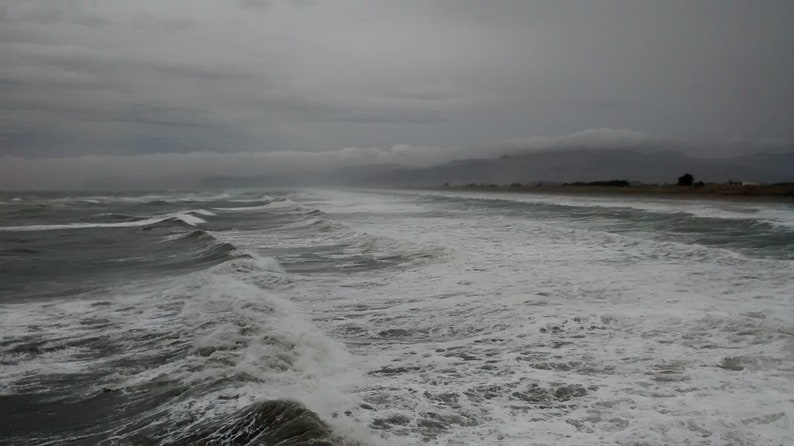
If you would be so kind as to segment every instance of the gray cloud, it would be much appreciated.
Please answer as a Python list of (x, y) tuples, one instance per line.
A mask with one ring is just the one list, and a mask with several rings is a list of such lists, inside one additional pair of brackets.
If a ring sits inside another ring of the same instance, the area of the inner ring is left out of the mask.
[[(348, 167), (360, 167), (365, 173), (368, 165), (399, 165), (409, 167), (425, 167), (464, 158), (493, 158), (504, 155), (536, 151), (625, 149), (649, 151), (666, 150), (678, 150), (704, 155), (734, 156), (759, 151), (793, 151), (794, 143), (780, 140), (755, 140), (737, 139), (725, 141), (707, 141), (696, 144), (670, 138), (659, 138), (628, 130), (598, 128), (556, 137), (535, 137), (494, 142), (477, 147), (445, 146), (415, 146), (402, 144), (380, 147), (353, 146), (335, 150), (303, 151), (237, 152), (229, 153), (198, 151), (187, 142), (175, 143), (173, 139), (161, 140), (153, 137), (137, 141), (138, 146), (160, 148), (134, 154), (112, 154), (38, 158), (15, 156), (0, 156), (0, 189), (27, 188), (39, 189), (56, 188), (82, 188), (99, 178), (118, 187), (142, 188), (163, 187), (187, 188), (197, 186), (205, 176), (228, 175), (252, 176), (274, 174), (281, 176), (285, 174), (304, 175)], [(0, 142), (9, 135), (0, 134)]]
[(71, 24), (86, 27), (96, 27), (109, 25), (111, 22), (105, 18), (90, 12), (81, 4), (69, 5), (62, 2), (50, 2), (40, 2), (34, 5), (29, 2), (21, 2), (14, 4), (8, 3), (0, 6), (0, 23), (6, 23), (21, 22), (44, 25), (59, 24)]
[(694, 149), (684, 142), (673, 138), (663, 138), (655, 137), (631, 130), (622, 129), (597, 128), (599, 129), (590, 129), (568, 135), (556, 137), (537, 136), (533, 137), (494, 142), (489, 145), (495, 150), (509, 154), (514, 153), (537, 151), (587, 149), (594, 150), (669, 150)]
[(10, 156), (0, 157), (0, 189), (28, 188), (37, 189), (60, 188), (80, 188), (98, 178), (113, 178), (115, 183), (137, 188), (151, 188), (153, 184), (159, 187), (195, 187), (204, 176), (215, 175), (244, 175), (283, 174), (291, 172), (302, 175), (331, 169), (372, 164), (398, 164), (408, 166), (427, 166), (470, 153), (467, 149), (400, 145), (385, 148), (365, 147), (349, 147), (337, 150), (321, 151), (285, 151), (221, 153), (214, 152), (166, 153), (154, 153), (130, 155), (90, 155), (67, 157), (31, 158)]
[(794, 140), (794, 41), (791, 37), (794, 2), (640, 1), (629, 0), (582, 1), (478, 1), (328, 2), (273, 0), (136, 2), (76, 0), (72, 2), (7, 0), (0, 8), (0, 155), (35, 158), (201, 152), (332, 152), (341, 147), (446, 147), (443, 153), (463, 155), (481, 150), (536, 148), (546, 140), (532, 135), (563, 135), (567, 145), (589, 138), (617, 145), (615, 132), (583, 129), (632, 129), (618, 136), (655, 135), (653, 144), (736, 153), (735, 145), (697, 142), (740, 140)]
[(508, 155), (535, 152), (563, 150), (631, 150), (644, 152), (667, 151), (678, 151), (698, 157), (713, 158), (729, 158), (759, 152), (779, 152), (794, 151), (794, 141), (779, 139), (758, 139), (736, 138), (717, 140), (686, 140), (669, 137), (658, 137), (627, 129), (596, 128), (557, 137), (538, 136), (491, 142), (482, 147), (481, 152), (492, 154), (504, 154)]

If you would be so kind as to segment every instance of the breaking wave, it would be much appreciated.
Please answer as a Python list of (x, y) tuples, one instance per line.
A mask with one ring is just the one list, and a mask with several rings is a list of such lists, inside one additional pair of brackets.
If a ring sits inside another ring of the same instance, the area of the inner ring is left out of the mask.
[[(0, 412), (13, 414), (0, 432), (4, 440), (16, 444), (55, 444), (65, 441), (89, 444), (246, 445), (271, 444), (359, 445), (366, 436), (350, 419), (336, 417), (361, 403), (342, 390), (358, 380), (344, 347), (302, 316), (300, 310), (273, 290), (274, 285), (292, 280), (277, 260), (250, 249), (239, 249), (232, 241), (218, 237), (215, 228), (242, 221), (233, 214), (251, 212), (226, 209), (218, 213), (205, 209), (180, 210), (147, 217), (137, 217), (138, 212), (115, 209), (111, 212), (76, 215), (71, 223), (18, 225), (0, 228), (11, 245), (3, 253), (33, 264), (43, 252), (30, 246), (60, 244), (66, 258), (47, 257), (74, 286), (62, 289), (73, 295), (69, 299), (21, 301), (0, 315), (4, 333), (0, 346), (4, 372), (0, 378)], [(317, 230), (322, 221), (304, 212), (290, 213), (301, 205), (283, 200), (266, 211), (290, 214), (296, 229)], [(112, 286), (93, 288), (82, 286), (89, 262), (92, 274), (106, 278), (115, 275), (124, 279)], [(46, 428), (29, 429), (31, 419), (47, 406)], [(135, 201), (133, 209), (162, 208)], [(276, 215), (277, 228), (292, 224)], [(81, 260), (79, 251), (93, 256)], [(25, 233), (70, 230), (32, 235)], [(41, 264), (49, 272), (56, 268)], [(32, 325), (42, 329), (31, 332)]]
[[(139, 227), (154, 225), (160, 223), (170, 221), (180, 221), (191, 226), (196, 226), (207, 222), (203, 219), (193, 214), (208, 215), (215, 215), (210, 212), (202, 210), (194, 210), (146, 218), (140, 218), (132, 221), (114, 222), (98, 222), (84, 223), (80, 222), (61, 224), (35, 225), (0, 227), (0, 231), (15, 231), (19, 232), (36, 231), (66, 230), (77, 229), (114, 228)], [(113, 216), (124, 218), (137, 218), (123, 215), (124, 214), (110, 214)]]
[(255, 403), (237, 413), (222, 419), (200, 432), (166, 443), (170, 446), (205, 444), (234, 445), (269, 445), (292, 446), (310, 445), (321, 446), (335, 446), (361, 444), (340, 437), (316, 414), (298, 402), (287, 400), (274, 400)]

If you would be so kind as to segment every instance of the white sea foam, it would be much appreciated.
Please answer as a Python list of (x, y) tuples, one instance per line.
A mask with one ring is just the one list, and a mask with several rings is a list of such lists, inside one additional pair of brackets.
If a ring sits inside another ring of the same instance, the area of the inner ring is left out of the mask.
[[(322, 208), (322, 219), (306, 218), (277, 228), (212, 232), (219, 240), (232, 243), (251, 258), (239, 258), (169, 283), (148, 283), (117, 290), (108, 305), (93, 306), (91, 300), (15, 306), (0, 316), (4, 337), (22, 339), (38, 329), (52, 340), (21, 362), (25, 347), (4, 358), (0, 389), (17, 392), (28, 378), (49, 373), (55, 363), (65, 370), (100, 369), (121, 358), (142, 362), (156, 354), (169, 356), (157, 367), (127, 370), (95, 383), (97, 390), (107, 387), (131, 391), (171, 379), (209, 390), (188, 395), (168, 408), (169, 418), (211, 417), (232, 412), (260, 399), (287, 398), (301, 401), (341, 431), (364, 430), (395, 444), (624, 444), (793, 444), (791, 385), (794, 380), (794, 262), (782, 256), (746, 255), (738, 250), (666, 239), (648, 230), (614, 232), (594, 219), (589, 225), (560, 216), (544, 217), (520, 211), (521, 201), (542, 199), (484, 194), (447, 194), (506, 201), (505, 207), (476, 200), (432, 201), (423, 193), (340, 193), (319, 191), (292, 204)], [(649, 204), (640, 199), (605, 204), (599, 199), (552, 197), (549, 204), (637, 209), (657, 214), (678, 214), (679, 200), (663, 200)], [(775, 204), (725, 205), (716, 211), (786, 222), (788, 209)], [(92, 339), (98, 336), (124, 344), (116, 358), (90, 359), (72, 339)], [(315, 263), (332, 265), (318, 274), (298, 270)], [(100, 326), (82, 323), (88, 317), (105, 322)], [(230, 377), (237, 385), (212, 387)], [(269, 210), (291, 214), (293, 206)], [(281, 263), (263, 253), (277, 252)]]
[(253, 212), (265, 210), (271, 211), (276, 210), (280, 211), (287, 210), (295, 210), (304, 209), (301, 205), (289, 199), (277, 199), (262, 205), (235, 207), (219, 207), (212, 209), (220, 211), (247, 212)]
[(151, 225), (172, 219), (180, 220), (189, 225), (196, 226), (207, 221), (192, 214), (199, 213), (206, 216), (215, 215), (208, 211), (190, 211), (175, 213), (133, 221), (124, 222), (102, 223), (77, 223), (59, 224), (0, 227), (0, 231), (17, 231), (21, 232), (34, 231), (65, 230), (76, 229), (109, 228), (138, 227)]
[[(351, 422), (345, 419), (335, 419), (339, 412), (357, 405), (357, 396), (344, 391), (360, 380), (355, 370), (349, 367), (350, 360), (343, 347), (301, 316), (299, 310), (290, 303), (254, 286), (246, 284), (225, 274), (209, 274), (204, 281), (193, 278), (170, 292), (175, 295), (193, 295), (185, 303), (178, 315), (182, 329), (192, 338), (188, 357), (165, 364), (162, 369), (149, 371), (126, 378), (121, 385), (127, 387), (147, 384), (152, 378), (165, 374), (184, 383), (198, 384), (239, 375), (239, 385), (224, 388), (208, 394), (198, 395), (171, 408), (172, 417), (193, 416), (205, 409), (204, 417), (214, 417), (221, 413), (232, 413), (255, 401), (279, 399), (298, 400), (340, 429), (349, 432), (355, 431)], [(278, 273), (281, 269), (275, 259), (260, 258), (255, 260), (267, 270)]]
[[(206, 223), (206, 221), (187, 212), (183, 213), (173, 214), (173, 217), (178, 219), (190, 225), (195, 226), (199, 224)], [(207, 215), (206, 213), (201, 215)]]
[[(397, 241), (388, 251), (410, 250), (417, 244), (455, 254), (415, 268), (310, 280), (305, 286), (289, 288), (289, 293), (331, 334), (347, 342), (357, 366), (370, 373), (356, 390), (373, 410), (355, 410), (353, 417), (402, 444), (685, 444), (786, 444), (794, 441), (789, 427), (794, 405), (787, 397), (794, 377), (794, 311), (792, 307), (794, 261), (751, 258), (726, 249), (593, 230), (563, 220), (545, 221), (501, 215), (498, 209), (469, 209), (461, 215), (449, 204), (430, 206), (416, 201), (416, 195), (325, 193), (322, 210), (352, 231)], [(354, 249), (379, 250), (378, 244)]]
[(260, 205), (254, 206), (232, 207), (223, 207), (213, 208), (214, 210), (221, 211), (236, 211), (234, 212), (256, 211), (268, 209), (272, 209), (271, 203)]
[(686, 214), (701, 218), (754, 220), (760, 223), (766, 223), (794, 229), (794, 206), (788, 203), (772, 202), (737, 201), (692, 199), (676, 199), (648, 197), (605, 197), (599, 196), (549, 195), (530, 193), (523, 194), (509, 193), (440, 191), (438, 192), (417, 192), (412, 194), (423, 196), (440, 196), (462, 198), (474, 198), (484, 200), (499, 200), (522, 203), (537, 203), (566, 206), (625, 209), (634, 209), (663, 214)]
[(197, 210), (186, 211), (186, 213), (193, 213), (205, 216), (216, 216), (216, 214), (208, 210), (202, 209), (195, 209)]
[[(156, 382), (177, 382), (190, 387), (205, 387), (221, 381), (229, 384), (215, 387), (209, 392), (196, 392), (173, 402), (166, 412), (171, 422), (188, 419), (209, 420), (234, 413), (252, 403), (264, 400), (287, 399), (301, 402), (331, 424), (336, 432), (370, 444), (365, 431), (350, 418), (338, 415), (360, 404), (358, 396), (345, 390), (362, 381), (343, 346), (303, 317), (293, 304), (267, 291), (234, 278), (234, 274), (245, 276), (253, 273), (249, 270), (221, 265), (211, 270), (193, 274), (177, 280), (131, 284), (114, 295), (51, 303), (18, 304), (0, 314), (0, 322), (8, 339), (24, 339), (31, 336), (30, 327), (41, 327), (35, 337), (37, 345), (28, 353), (19, 346), (3, 352), (4, 372), (0, 378), (0, 394), (53, 390), (34, 387), (55, 370), (64, 375), (106, 370), (111, 373), (93, 383), (89, 392), (100, 393), (107, 388), (136, 392)], [(154, 368), (115, 369), (114, 363), (127, 359), (142, 362), (166, 353), (171, 357)], [(254, 255), (252, 260), (257, 266), (257, 273), (285, 275), (277, 260)], [(115, 345), (116, 354), (105, 356), (91, 355), (93, 341)], [(178, 353), (186, 345), (188, 354)]]
[(257, 198), (235, 198), (227, 200), (228, 202), (237, 203), (245, 203), (266, 202), (270, 202), (274, 200), (272, 196), (264, 195)]

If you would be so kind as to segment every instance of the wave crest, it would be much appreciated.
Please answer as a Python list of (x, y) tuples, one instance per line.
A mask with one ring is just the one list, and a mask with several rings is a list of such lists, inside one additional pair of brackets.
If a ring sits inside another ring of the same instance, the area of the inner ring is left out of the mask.
[(329, 426), (316, 414), (298, 402), (287, 400), (272, 400), (255, 403), (241, 411), (223, 419), (216, 426), (210, 427), (199, 433), (166, 444), (174, 446), (204, 444), (245, 445), (268, 445), (295, 446), (299, 445), (334, 446), (343, 444), (333, 433)]

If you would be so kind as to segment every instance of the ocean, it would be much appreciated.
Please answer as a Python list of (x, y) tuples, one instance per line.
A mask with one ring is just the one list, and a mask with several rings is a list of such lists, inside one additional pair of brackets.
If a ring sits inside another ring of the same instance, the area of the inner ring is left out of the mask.
[(441, 191), (249, 190), (107, 194), (0, 192), (0, 445), (188, 445), (192, 444), (277, 445), (794, 445), (794, 203), (625, 196), (611, 197)]

